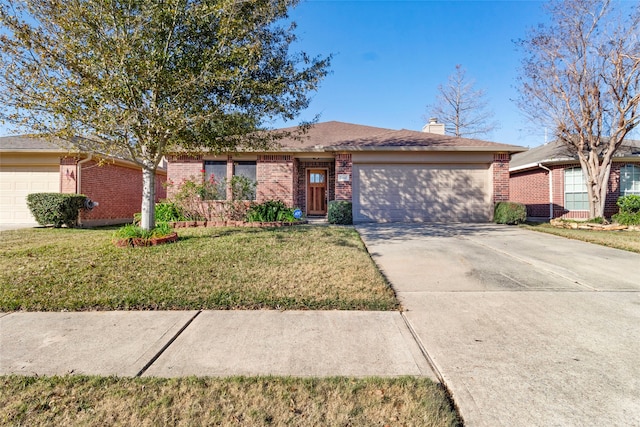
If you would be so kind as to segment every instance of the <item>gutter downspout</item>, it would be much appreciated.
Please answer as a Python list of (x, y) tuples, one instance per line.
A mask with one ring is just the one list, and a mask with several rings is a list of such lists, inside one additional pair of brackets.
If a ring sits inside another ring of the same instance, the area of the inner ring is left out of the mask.
[(549, 220), (553, 220), (553, 181), (552, 172), (551, 170), (540, 163), (538, 163), (537, 166), (542, 169), (546, 170), (549, 174)]
[[(77, 166), (77, 172), (76, 177), (77, 175), (76, 184), (76, 194), (81, 194), (81, 190), (82, 164), (89, 162), (92, 158), (92, 154), (90, 153), (87, 158), (82, 160), (78, 161)], [(80, 218), (78, 218), (78, 223), (81, 227), (82, 226), (82, 222)]]

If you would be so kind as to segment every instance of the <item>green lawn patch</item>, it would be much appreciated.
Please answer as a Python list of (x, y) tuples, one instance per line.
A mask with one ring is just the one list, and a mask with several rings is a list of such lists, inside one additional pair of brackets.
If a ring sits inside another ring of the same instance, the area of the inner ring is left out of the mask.
[(439, 426), (462, 426), (461, 421), (440, 385), (424, 378), (366, 379), (333, 378), (309, 379), (270, 377), (199, 378), (194, 377), (173, 379), (70, 376), (58, 377), (34, 377), (0, 376), (0, 422), (4, 425), (27, 425), (31, 426), (70, 425), (100, 426), (109, 425), (173, 425), (196, 426), (212, 425), (229, 426), (243, 425), (250, 426), (284, 425), (301, 426), (382, 426), (386, 425)]
[(370, 258), (356, 231), (348, 227), (295, 226), (275, 229), (241, 228), (195, 228), (178, 230), (180, 240), (175, 243), (143, 248), (117, 248), (112, 241), (114, 229), (27, 229), (0, 232), (0, 311), (26, 310), (33, 311), (83, 310), (216, 309), (331, 309), (354, 310), (393, 310), (399, 307), (394, 294)]
[(640, 231), (618, 230), (614, 231), (596, 230), (570, 229), (558, 228), (546, 223), (534, 224), (521, 225), (521, 227), (531, 230), (543, 232), (568, 238), (587, 242), (624, 250), (633, 252), (640, 253)]

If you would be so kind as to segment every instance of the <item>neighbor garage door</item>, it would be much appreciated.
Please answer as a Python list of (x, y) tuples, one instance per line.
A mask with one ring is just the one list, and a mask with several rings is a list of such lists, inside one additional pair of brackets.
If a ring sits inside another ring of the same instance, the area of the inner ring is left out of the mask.
[(36, 223), (27, 206), (26, 200), (26, 196), (31, 193), (40, 192), (60, 192), (59, 173), (59, 166), (32, 166), (28, 168), (22, 167), (3, 167), (0, 173), (0, 224), (36, 224)]
[(366, 164), (354, 165), (353, 194), (353, 213), (355, 222), (481, 222), (491, 221), (492, 209), (490, 193), (489, 164), (468, 165), (386, 164)]

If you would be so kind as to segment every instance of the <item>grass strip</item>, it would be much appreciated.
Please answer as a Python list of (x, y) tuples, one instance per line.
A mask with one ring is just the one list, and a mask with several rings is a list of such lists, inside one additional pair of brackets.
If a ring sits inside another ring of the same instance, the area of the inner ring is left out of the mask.
[(271, 229), (245, 228), (196, 228), (179, 230), (180, 240), (176, 243), (144, 248), (117, 248), (112, 242), (113, 228), (91, 229), (29, 229), (0, 232), (0, 311), (119, 310), (261, 309), (394, 310), (399, 308), (394, 294), (367, 253), (357, 232), (350, 227), (297, 226)]
[(200, 378), (192, 377), (171, 379), (98, 377), (81, 376), (41, 377), (3, 376), (0, 380), (0, 424), (5, 425), (47, 426), (52, 425), (119, 426), (168, 425), (177, 426), (206, 425), (229, 426), (243, 425), (252, 426), (285, 425), (306, 426), (387, 425), (442, 426), (462, 426), (461, 421), (441, 385), (424, 378), (405, 377), (389, 379), (373, 378), (359, 379), (343, 378), (303, 379), (299, 378), (265, 377)]
[(640, 253), (640, 231), (618, 230), (592, 230), (558, 228), (546, 223), (535, 224), (531, 223), (519, 225), (522, 227), (530, 230), (542, 232), (567, 238), (596, 244), (628, 251), (633, 252)]

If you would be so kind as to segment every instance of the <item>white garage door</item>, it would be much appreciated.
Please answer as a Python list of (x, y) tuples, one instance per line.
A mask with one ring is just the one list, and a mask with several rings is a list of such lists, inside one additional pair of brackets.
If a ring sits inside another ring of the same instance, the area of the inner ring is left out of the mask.
[(489, 166), (485, 164), (473, 165), (426, 165), (422, 164), (382, 165), (369, 164), (365, 165), (354, 165), (353, 200), (354, 222), (482, 222), (491, 221), (492, 209), (489, 174)]
[(42, 166), (40, 167), (30, 167), (27, 169), (23, 167), (3, 167), (0, 173), (0, 224), (36, 224), (35, 220), (28, 209), (26, 201), (26, 196), (31, 193), (42, 192), (60, 192), (59, 173), (59, 166)]

